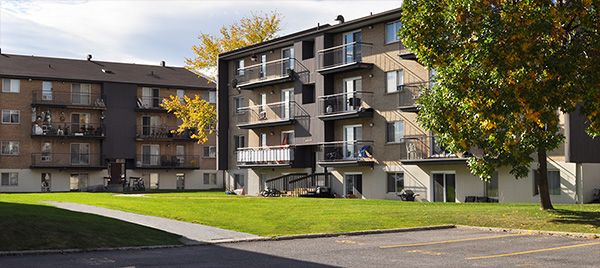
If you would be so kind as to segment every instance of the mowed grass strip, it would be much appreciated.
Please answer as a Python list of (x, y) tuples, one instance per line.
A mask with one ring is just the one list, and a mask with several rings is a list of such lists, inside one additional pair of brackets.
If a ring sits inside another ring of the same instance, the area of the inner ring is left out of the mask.
[(179, 236), (154, 229), (113, 219), (95, 215), (64, 210), (49, 206), (25, 202), (21, 203), (6, 200), (6, 195), (0, 195), (0, 244), (0, 251), (51, 249), (69, 249), (73, 248), (82, 249), (105, 247), (141, 246), (160, 245), (180, 245)]
[(321, 199), (305, 198), (273, 198), (243, 197), (227, 195), (220, 192), (184, 192), (182, 193), (163, 193), (147, 194), (143, 197), (121, 196), (108, 193), (63, 193), (41, 194), (8, 194), (0, 195), (0, 201), (18, 203), (39, 203), (45, 200), (72, 202), (93, 205), (125, 211), (186, 221), (265, 236), (269, 236), (314, 233), (326, 233), (450, 224), (572, 232), (600, 233), (600, 204), (582, 205), (556, 205), (557, 210), (552, 212), (540, 211), (537, 204), (436, 203), (404, 202), (389, 200)]

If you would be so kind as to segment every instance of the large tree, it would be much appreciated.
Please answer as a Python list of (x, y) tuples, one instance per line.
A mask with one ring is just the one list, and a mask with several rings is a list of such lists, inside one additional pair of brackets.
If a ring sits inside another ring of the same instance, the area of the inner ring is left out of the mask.
[(509, 166), (511, 174), (518, 178), (526, 177), (536, 154), (538, 165), (537, 172), (541, 209), (552, 209), (547, 180), (547, 151), (557, 148), (564, 139), (559, 128), (559, 112), (568, 113), (576, 111), (576, 107), (581, 104), (581, 110), (588, 120), (588, 133), (592, 136), (600, 136), (600, 19), (599, 15), (600, 1), (594, 0), (494, 0), (405, 0), (403, 4), (400, 35), (404, 44), (415, 53), (419, 61), (436, 71), (434, 87), (426, 91), (418, 101), (420, 108), (418, 119), (423, 126), (436, 134), (447, 149), (457, 152), (473, 150), (476, 154), (467, 161), (472, 173), (484, 179), (489, 179), (494, 170), (501, 166)]
[(219, 54), (255, 44), (270, 40), (277, 37), (280, 27), (282, 16), (275, 11), (270, 13), (258, 14), (252, 13), (250, 17), (246, 17), (230, 25), (226, 25), (221, 27), (217, 36), (205, 33), (201, 33), (198, 38), (200, 43), (191, 47), (194, 54), (194, 58), (186, 58), (186, 67), (192, 70), (205, 73), (215, 80), (216, 76), (216, 67)]

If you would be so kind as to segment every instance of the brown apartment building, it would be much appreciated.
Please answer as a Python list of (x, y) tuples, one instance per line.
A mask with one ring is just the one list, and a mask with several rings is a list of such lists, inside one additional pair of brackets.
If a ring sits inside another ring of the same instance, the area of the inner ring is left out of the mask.
[(209, 189), (222, 187), (222, 180), (217, 180), (215, 136), (211, 137), (207, 143), (200, 145), (187, 134), (179, 135), (169, 132), (177, 127), (178, 120), (159, 106), (163, 99), (173, 95), (181, 97), (199, 95), (212, 102), (217, 102), (214, 84), (183, 68), (168, 66), (163, 62), (158, 66), (96, 61), (90, 56), (83, 60), (0, 54), (0, 78), (2, 82), (0, 96), (0, 107), (2, 120), (0, 126), (0, 192), (33, 192), (46, 191), (99, 190), (106, 186), (112, 189), (120, 189), (124, 178), (128, 182), (130, 177), (142, 178), (147, 189)]
[[(421, 201), (462, 202), (469, 200), (483, 200), (505, 202), (535, 202), (538, 197), (535, 191), (534, 164), (528, 178), (517, 180), (508, 173), (508, 168), (501, 168), (490, 182), (486, 183), (470, 174), (466, 165), (466, 155), (448, 152), (436, 143), (434, 136), (416, 121), (418, 109), (415, 103), (422, 90), (430, 86), (435, 73), (419, 63), (415, 56), (404, 48), (398, 37), (400, 8), (346, 22), (340, 15), (337, 25), (323, 25), (220, 55), (218, 71), (218, 169), (225, 172), (226, 187), (230, 189), (244, 189), (245, 193), (255, 195), (266, 186), (296, 193), (310, 192), (320, 185), (341, 197), (398, 199), (402, 189), (413, 190)], [(580, 116), (561, 115), (563, 129), (568, 138), (564, 146), (550, 154), (550, 183), (554, 201), (568, 203), (590, 201), (594, 188), (600, 188), (600, 158), (600, 142), (589, 139), (583, 134), (583, 122)]]

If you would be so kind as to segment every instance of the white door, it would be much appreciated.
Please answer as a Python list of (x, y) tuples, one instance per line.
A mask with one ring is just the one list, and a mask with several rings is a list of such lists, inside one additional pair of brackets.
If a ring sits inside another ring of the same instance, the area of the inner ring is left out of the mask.
[(362, 140), (362, 125), (345, 125), (344, 128), (344, 145), (343, 149), (344, 155), (344, 159), (354, 159), (358, 158), (358, 148), (355, 147), (359, 146), (356, 142)]
[(351, 78), (343, 79), (344, 89), (344, 101), (345, 105), (341, 107), (345, 107), (345, 111), (353, 111), (357, 109), (360, 105), (361, 100), (358, 97), (357, 91), (358, 92), (362, 91), (362, 77), (355, 77)]
[(281, 116), (282, 119), (289, 119), (291, 115), (292, 104), (294, 96), (293, 91), (293, 89), (283, 89), (281, 95), (281, 103), (282, 107)]

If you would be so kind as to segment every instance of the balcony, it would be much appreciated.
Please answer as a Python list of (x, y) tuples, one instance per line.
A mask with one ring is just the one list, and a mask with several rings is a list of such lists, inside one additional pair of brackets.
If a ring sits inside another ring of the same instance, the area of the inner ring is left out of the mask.
[(104, 128), (101, 124), (81, 123), (62, 122), (60, 123), (45, 124), (41, 124), (33, 123), (32, 130), (31, 137), (53, 137), (74, 138), (103, 139), (105, 136), (105, 132)]
[(242, 129), (248, 129), (270, 127), (294, 124), (299, 118), (309, 118), (308, 113), (301, 108), (297, 103), (293, 101), (281, 102), (239, 108), (236, 112), (237, 126)]
[(137, 155), (136, 162), (136, 167), (143, 169), (200, 169), (200, 160), (199, 156), (193, 155), (172, 155), (150, 154), (141, 154)]
[(168, 126), (164, 125), (158, 126), (138, 125), (137, 130), (137, 137), (136, 135), (137, 140), (192, 140), (191, 135), (192, 135), (192, 131), (187, 131), (181, 134), (175, 133), (171, 133), (179, 127), (175, 126)]
[(371, 43), (354, 42), (325, 49), (318, 51), (318, 64), (317, 71), (324, 75), (351, 70), (372, 68), (373, 64), (363, 62), (365, 57), (371, 55), (372, 45)]
[(401, 159), (401, 163), (406, 164), (442, 164), (465, 163), (470, 153), (466, 152), (462, 154), (456, 154), (448, 152), (443, 146), (436, 142), (435, 136), (417, 135), (415, 136), (408, 136), (404, 137), (403, 142), (399, 144), (403, 153)]
[(164, 99), (160, 97), (155, 97), (141, 96), (143, 97), (138, 97), (136, 103), (136, 109), (137, 111), (150, 112), (167, 112), (165, 111), (167, 110), (160, 106), (162, 103)]
[(307, 68), (294, 58), (284, 58), (264, 63), (261, 63), (246, 67), (240, 68), (236, 71), (234, 86), (240, 89), (249, 89), (293, 81), (298, 78), (301, 81), (307, 82), (309, 72)]
[(64, 154), (56, 153), (37, 153), (32, 155), (31, 168), (72, 168), (95, 169), (101, 169), (106, 167), (102, 162), (99, 154), (78, 154), (62, 153)]
[(318, 163), (318, 164), (325, 167), (329, 166), (333, 167), (338, 166), (373, 166), (375, 159), (373, 156), (373, 141), (355, 140), (357, 141), (343, 141), (322, 143)]
[(416, 104), (417, 99), (420, 97), (423, 91), (429, 89), (429, 82), (418, 82), (414, 83), (410, 83), (398, 86), (398, 107), (401, 111), (408, 112), (417, 112), (418, 108)]
[(241, 167), (291, 167), (294, 157), (295, 147), (288, 145), (284, 145), (280, 146), (259, 147), (249, 148), (238, 148), (236, 152), (237, 156), (237, 165)]
[(82, 93), (60, 92), (33, 92), (33, 97), (32, 106), (35, 107), (40, 106), (44, 106), (62, 108), (94, 109), (95, 110), (105, 110), (106, 106), (105, 103), (100, 94)]
[(369, 107), (369, 103), (372, 103), (373, 97), (373, 93), (371, 92), (355, 91), (357, 92), (352, 92), (329, 95), (319, 97), (319, 113), (318, 118), (324, 121), (354, 118), (360, 118), (364, 117), (373, 118), (373, 109)]

